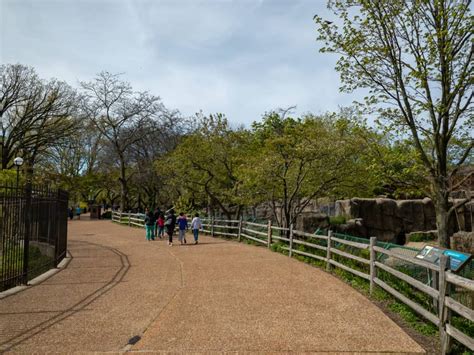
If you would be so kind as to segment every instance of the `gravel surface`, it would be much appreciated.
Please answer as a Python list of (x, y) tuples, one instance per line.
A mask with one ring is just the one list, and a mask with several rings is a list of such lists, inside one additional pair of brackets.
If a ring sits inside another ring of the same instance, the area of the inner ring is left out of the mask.
[[(323, 271), (264, 248), (200, 236), (201, 244), (168, 247), (166, 241), (146, 241), (144, 230), (113, 224), (109, 221), (91, 221), (82, 217), (80, 221), (69, 222), (69, 250), (73, 258), (67, 268), (38, 285), (27, 289), (0, 301), (0, 351), (29, 353), (36, 352), (169, 352), (218, 353), (222, 352), (245, 353), (251, 352), (268, 353), (280, 352), (335, 353), (343, 352), (366, 353), (424, 353), (423, 349), (396, 324), (367, 299), (347, 285)], [(141, 338), (135, 345), (128, 345), (129, 339), (137, 335)]]

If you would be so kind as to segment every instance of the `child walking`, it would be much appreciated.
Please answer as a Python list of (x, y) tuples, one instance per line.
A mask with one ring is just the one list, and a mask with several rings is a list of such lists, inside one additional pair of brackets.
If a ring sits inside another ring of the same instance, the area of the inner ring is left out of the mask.
[(186, 243), (185, 234), (187, 227), (188, 229), (188, 224), (187, 219), (183, 212), (181, 212), (179, 216), (177, 221), (179, 228), (179, 234), (178, 238), (181, 244), (183, 244), (183, 240), (185, 245)]
[(146, 239), (147, 241), (154, 240), (154, 231), (155, 221), (154, 214), (152, 211), (148, 211), (145, 218), (146, 234)]
[(157, 225), (158, 233), (157, 232), (158, 238), (162, 239), (164, 234), (164, 228), (165, 224), (164, 215), (162, 214), (160, 214), (157, 221)]
[(198, 244), (198, 240), (199, 232), (202, 228), (202, 222), (200, 218), (198, 213), (196, 213), (191, 223), (191, 228), (193, 232), (195, 244)]

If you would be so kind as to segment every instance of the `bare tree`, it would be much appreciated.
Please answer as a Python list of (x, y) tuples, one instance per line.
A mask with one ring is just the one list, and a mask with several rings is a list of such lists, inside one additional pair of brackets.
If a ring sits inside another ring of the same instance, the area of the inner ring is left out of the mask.
[(131, 145), (142, 139), (140, 129), (144, 122), (155, 117), (163, 109), (159, 98), (151, 95), (146, 92), (134, 92), (130, 84), (119, 79), (120, 75), (107, 72), (100, 72), (92, 82), (81, 82), (81, 86), (84, 92), (84, 99), (82, 103), (82, 108), (88, 117), (110, 145), (118, 160), (120, 171), (119, 181), (121, 186), (121, 193), (120, 208), (123, 210), (128, 207), (128, 183), (130, 176), (127, 170), (127, 163), (126, 154)]
[(30, 168), (30, 172), (39, 155), (52, 146), (72, 135), (77, 127), (76, 110), (77, 94), (70, 86), (63, 82), (52, 79), (48, 81), (40, 80), (33, 69), (22, 65), (0, 65), (0, 112), (1, 132), (0, 141), (2, 169), (7, 169), (11, 167), (14, 156), (18, 154), (23, 155)]

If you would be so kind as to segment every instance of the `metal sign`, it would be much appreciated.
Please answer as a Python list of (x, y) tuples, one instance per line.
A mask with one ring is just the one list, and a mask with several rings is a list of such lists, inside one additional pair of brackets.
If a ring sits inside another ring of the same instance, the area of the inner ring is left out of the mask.
[(439, 259), (442, 254), (449, 256), (450, 260), (450, 270), (455, 272), (460, 270), (465, 263), (470, 260), (471, 256), (470, 254), (464, 253), (457, 251), (426, 245), (415, 257), (439, 266)]

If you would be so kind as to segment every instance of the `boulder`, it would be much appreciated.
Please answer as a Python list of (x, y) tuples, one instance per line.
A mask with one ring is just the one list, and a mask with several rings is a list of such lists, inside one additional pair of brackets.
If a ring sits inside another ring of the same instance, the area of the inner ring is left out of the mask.
[(318, 229), (327, 229), (330, 225), (328, 216), (324, 214), (314, 213), (310, 213), (306, 212), (299, 215), (296, 222), (296, 230), (298, 230), (310, 233), (314, 233)]
[(364, 225), (363, 220), (360, 218), (356, 219), (354, 219), (348, 220), (345, 224), (335, 225), (331, 227), (335, 232), (352, 235), (353, 236), (367, 238), (369, 237), (367, 229)]
[(337, 200), (335, 204), (335, 212), (336, 216), (343, 216), (347, 218), (348, 219), (350, 219), (352, 215), (352, 210), (351, 212), (352, 206), (352, 200)]
[(471, 254), (474, 254), (474, 232), (467, 232), (462, 231), (455, 233), (451, 238), (451, 247), (452, 249)]
[[(432, 201), (428, 198), (421, 200), (396, 200), (385, 198), (367, 199), (369, 198), (352, 198), (354, 199), (336, 201), (336, 216), (343, 216), (347, 219), (361, 219), (364, 228), (352, 226), (344, 226), (339, 228), (348, 231), (357, 231), (359, 236), (363, 235), (368, 237), (375, 236), (380, 240), (400, 244), (405, 242), (407, 233), (423, 231), (430, 231), (436, 229), (436, 218), (435, 209)], [(454, 233), (457, 229), (457, 224), (456, 217), (454, 214), (450, 221), (448, 230), (450, 234)], [(458, 213), (458, 218), (463, 222), (467, 218), (460, 218)]]

